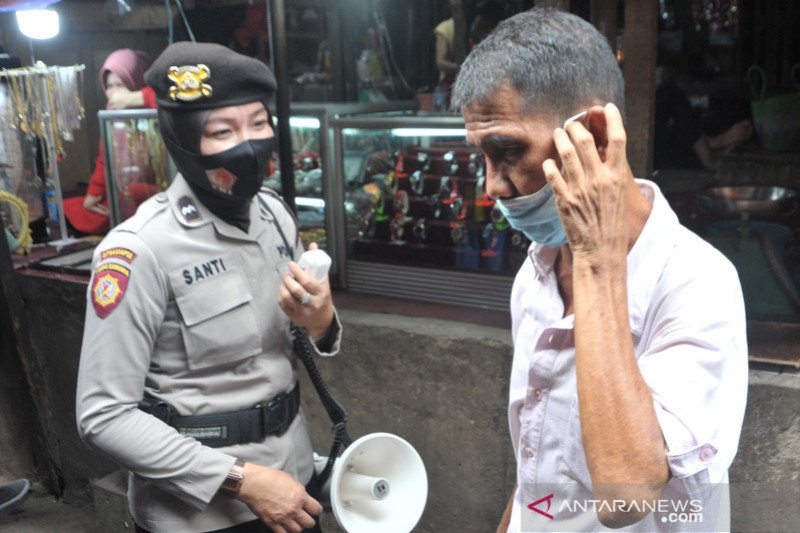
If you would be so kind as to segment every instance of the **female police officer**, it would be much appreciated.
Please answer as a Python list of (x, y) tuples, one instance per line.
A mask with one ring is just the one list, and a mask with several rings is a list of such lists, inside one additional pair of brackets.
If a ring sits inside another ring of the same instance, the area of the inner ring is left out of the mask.
[(313, 526), (322, 506), (306, 492), (313, 486), (312, 449), (304, 416), (299, 411), (296, 364), (291, 345), (290, 320), (307, 331), (318, 354), (336, 354), (341, 332), (326, 278), (320, 283), (290, 260), (302, 247), (294, 220), (278, 197), (260, 185), (275, 143), (266, 104), (276, 87), (273, 75), (264, 64), (217, 45), (179, 42), (167, 48), (148, 71), (145, 79), (157, 94), (160, 128), (170, 154), (180, 172), (165, 193), (160, 193), (143, 204), (134, 216), (112, 230), (96, 249), (89, 292), (77, 394), (78, 428), (83, 439), (130, 470), (128, 490), (131, 512), (139, 530), (179, 532), (223, 531), (299, 531)]

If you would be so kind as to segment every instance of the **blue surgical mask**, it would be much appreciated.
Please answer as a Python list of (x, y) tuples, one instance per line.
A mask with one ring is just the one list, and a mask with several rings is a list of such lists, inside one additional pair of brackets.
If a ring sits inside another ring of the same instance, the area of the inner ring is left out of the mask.
[(499, 209), (511, 225), (522, 232), (532, 241), (551, 247), (556, 247), (568, 242), (558, 213), (554, 194), (549, 184), (545, 184), (543, 188), (532, 194), (511, 199), (498, 199), (496, 203)]

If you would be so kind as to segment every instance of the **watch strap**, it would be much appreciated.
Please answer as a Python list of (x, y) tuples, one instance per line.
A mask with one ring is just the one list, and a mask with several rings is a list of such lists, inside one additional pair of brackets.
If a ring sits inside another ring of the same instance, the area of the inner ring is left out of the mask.
[(242, 459), (237, 459), (231, 467), (220, 489), (223, 492), (231, 496), (235, 496), (239, 494), (244, 480), (244, 467), (245, 463)]

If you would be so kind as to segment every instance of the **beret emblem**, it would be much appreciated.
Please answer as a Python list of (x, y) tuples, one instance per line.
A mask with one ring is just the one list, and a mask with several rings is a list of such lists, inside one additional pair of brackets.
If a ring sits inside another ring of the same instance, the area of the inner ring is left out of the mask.
[(210, 78), (210, 69), (205, 65), (199, 64), (195, 66), (191, 65), (178, 67), (172, 66), (169, 68), (167, 76), (175, 85), (170, 86), (169, 91), (169, 96), (172, 100), (193, 101), (203, 97), (211, 97), (213, 89), (210, 85), (204, 82)]

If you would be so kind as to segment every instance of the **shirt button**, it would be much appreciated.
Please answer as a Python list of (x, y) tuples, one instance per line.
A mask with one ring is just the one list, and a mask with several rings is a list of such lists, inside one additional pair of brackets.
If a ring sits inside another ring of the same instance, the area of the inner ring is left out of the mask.
[(529, 458), (532, 458), (534, 455), (534, 451), (532, 448), (528, 447), (526, 447), (523, 451), (524, 455)]
[(705, 445), (700, 448), (699, 457), (702, 461), (709, 461), (715, 456), (716, 452), (710, 445)]
[(162, 203), (167, 201), (167, 195), (164, 193), (160, 193), (156, 195), (156, 201), (157, 201)]
[(541, 389), (537, 388), (534, 392), (534, 396), (536, 400), (537, 401), (541, 401), (543, 396)]

